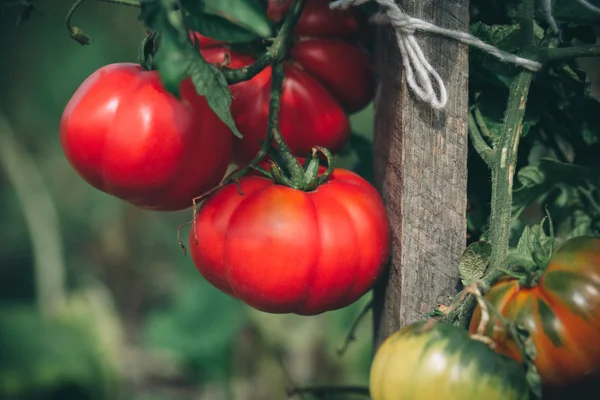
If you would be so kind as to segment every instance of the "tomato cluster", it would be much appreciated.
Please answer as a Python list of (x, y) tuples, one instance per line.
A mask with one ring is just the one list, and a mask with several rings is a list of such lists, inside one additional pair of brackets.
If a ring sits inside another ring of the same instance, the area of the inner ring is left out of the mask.
[[(565, 242), (552, 256), (547, 266), (529, 271), (530, 277), (540, 278), (525, 286), (525, 282), (513, 277), (505, 277), (493, 285), (484, 298), (488, 306), (488, 319), (482, 337), (492, 341), (493, 346), (470, 337), (463, 329), (431, 320), (418, 322), (403, 328), (388, 338), (378, 350), (371, 367), (370, 388), (372, 400), (487, 399), (529, 399), (534, 397), (523, 365), (524, 357), (517, 340), (507, 328), (507, 324), (515, 323), (525, 328), (536, 351), (534, 363), (541, 379), (542, 399), (566, 398), (597, 399), (600, 374), (600, 237), (576, 237)], [(482, 318), (482, 310), (477, 306), (468, 331), (475, 336)]]
[[(231, 131), (209, 107), (206, 99), (198, 94), (189, 77), (180, 83), (180, 99), (165, 91), (157, 70), (146, 70), (139, 65), (122, 63), (105, 66), (86, 79), (67, 104), (60, 124), (60, 138), (67, 159), (83, 179), (96, 188), (142, 208), (157, 210), (178, 210), (191, 206), (193, 199), (217, 188), (198, 211), (190, 237), (191, 254), (199, 271), (214, 286), (260, 310), (273, 313), (317, 314), (349, 305), (370, 290), (381, 273), (389, 254), (389, 223), (381, 197), (367, 181), (352, 172), (340, 169), (328, 172), (314, 160), (312, 170), (317, 185), (305, 189), (251, 173), (232, 184), (218, 188), (229, 165), (246, 163), (257, 153), (260, 140), (266, 137), (271, 91), (271, 66), (251, 79), (229, 86), (234, 98), (231, 109), (236, 126), (245, 138), (234, 141)], [(369, 55), (360, 47), (361, 19), (356, 10), (331, 11), (326, 0), (308, 0), (293, 33), (294, 39), (283, 63), (285, 76), (282, 87), (279, 128), (293, 155), (304, 156), (319, 145), (333, 151), (342, 149), (350, 134), (348, 114), (364, 107), (373, 97), (374, 78)], [(190, 41), (199, 44), (204, 59), (221, 67), (240, 68), (255, 62), (255, 57), (234, 52), (225, 44), (190, 32)], [(290, 1), (268, 2), (267, 15), (276, 25), (290, 6)]]
[[(280, 131), (293, 154), (304, 157), (315, 145), (326, 147), (333, 152), (340, 150), (348, 141), (351, 130), (347, 114), (363, 109), (372, 99), (374, 94), (374, 77), (371, 59), (366, 51), (359, 46), (362, 25), (360, 15), (356, 9), (330, 10), (327, 0), (308, 0), (294, 31), (295, 40), (284, 63), (285, 77), (281, 98)], [(238, 164), (245, 164), (258, 152), (260, 141), (266, 137), (271, 85), (271, 68), (268, 67), (253, 78), (230, 86), (233, 97), (232, 113), (237, 127), (244, 137), (234, 141), (234, 161)], [(255, 62), (254, 57), (233, 51), (223, 44), (197, 36), (203, 57), (213, 63), (226, 63), (233, 68), (242, 68)], [(289, 2), (272, 3), (268, 13), (275, 19), (289, 6)]]
[[(600, 378), (600, 237), (577, 237), (566, 242), (556, 251), (538, 283), (530, 287), (524, 287), (515, 278), (504, 278), (493, 286), (485, 298), (494, 307), (506, 318), (524, 326), (529, 332), (537, 351), (535, 363), (544, 384), (553, 387), (563, 387), (580, 381), (583, 376), (587, 379)], [(497, 351), (518, 360), (523, 359), (513, 339), (503, 330), (503, 324), (492, 315), (492, 320), (487, 326), (487, 334), (495, 340)], [(477, 308), (471, 322), (470, 331), (475, 332), (481, 316), (481, 310)]]

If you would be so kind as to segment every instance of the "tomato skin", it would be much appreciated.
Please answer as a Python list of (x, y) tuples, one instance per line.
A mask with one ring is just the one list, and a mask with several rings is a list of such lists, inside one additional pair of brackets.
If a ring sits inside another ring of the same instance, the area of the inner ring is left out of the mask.
[[(538, 284), (533, 287), (521, 287), (517, 280), (503, 278), (492, 287), (485, 297), (499, 312), (507, 318), (525, 326), (530, 332), (532, 340), (537, 349), (536, 366), (544, 384), (548, 387), (562, 387), (595, 377), (600, 376), (600, 238), (590, 237), (577, 237), (567, 241), (556, 251)], [(499, 322), (495, 321), (499, 331), (493, 332), (494, 320), (492, 316), (486, 332), (497, 344), (496, 350), (517, 360), (521, 360), (521, 356), (514, 342), (507, 336)], [(471, 322), (470, 331), (475, 332), (482, 312), (477, 307)]]
[(436, 400), (440, 399), (457, 400), (528, 400), (530, 395), (523, 368), (511, 359), (495, 353), (484, 343), (471, 339), (466, 331), (448, 324), (420, 321), (407, 326), (388, 337), (377, 351), (371, 367), (370, 378), (370, 390), (372, 400)]
[(322, 39), (300, 40), (291, 48), (290, 54), (305, 71), (318, 78), (321, 84), (326, 87), (342, 106), (346, 112), (351, 113), (358, 111), (366, 106), (365, 99), (371, 99), (373, 94), (373, 69), (370, 60), (362, 49), (351, 44), (337, 40)]
[[(351, 128), (347, 114), (356, 112), (365, 107), (373, 98), (375, 85), (373, 65), (369, 54), (357, 44), (362, 30), (357, 10), (329, 10), (329, 2), (321, 0), (308, 0), (296, 26), (294, 42), (284, 62), (285, 77), (282, 89), (280, 124), (281, 133), (295, 156), (306, 156), (314, 146), (323, 146), (335, 153), (343, 148), (350, 136)], [(269, 67), (248, 81), (229, 86), (233, 96), (232, 113), (237, 127), (245, 138), (234, 140), (234, 162), (240, 165), (247, 164), (258, 151), (261, 142), (266, 137), (271, 86), (271, 68)], [(206, 42), (197, 32), (203, 57), (211, 63), (223, 63), (229, 58), (229, 68), (238, 68), (251, 64), (255, 59), (232, 51), (222, 44)], [(289, 3), (269, 2), (268, 16), (275, 19), (289, 7)]]
[(215, 287), (257, 309), (268, 313), (293, 313), (303, 315), (314, 315), (344, 307), (354, 302), (371, 289), (383, 270), (389, 255), (390, 237), (389, 221), (381, 197), (369, 183), (351, 171), (336, 169), (329, 181), (310, 193), (275, 184), (272, 180), (261, 176), (247, 175), (239, 179), (239, 187), (234, 184), (227, 185), (206, 200), (198, 212), (195, 224), (197, 242), (192, 228), (190, 234), (190, 246), (192, 258), (199, 272)]
[(60, 126), (60, 137), (62, 148), (69, 163), (83, 179), (96, 188), (142, 208), (166, 211), (183, 209), (191, 206), (193, 198), (200, 195), (218, 184), (224, 175), (230, 161), (232, 137), (231, 132), (209, 108), (204, 98), (196, 94), (195, 88), (189, 79), (181, 83), (181, 101), (164, 89), (157, 71), (145, 71), (138, 64), (122, 63), (104, 66), (88, 77), (76, 91), (68, 103), (63, 113)]

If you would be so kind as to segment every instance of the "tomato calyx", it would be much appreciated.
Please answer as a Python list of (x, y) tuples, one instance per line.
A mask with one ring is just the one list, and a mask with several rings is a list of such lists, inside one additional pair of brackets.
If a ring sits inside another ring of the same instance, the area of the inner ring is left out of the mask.
[[(285, 158), (280, 154), (276, 152), (270, 152), (270, 157), (268, 161), (269, 168), (268, 170), (259, 166), (253, 168), (275, 182), (277, 184), (308, 192), (312, 191), (329, 180), (334, 171), (335, 167), (331, 152), (325, 148), (317, 146), (313, 148), (308, 157), (301, 164), (301, 160), (294, 158), (294, 162)], [(323, 172), (319, 155), (322, 155), (328, 165)]]

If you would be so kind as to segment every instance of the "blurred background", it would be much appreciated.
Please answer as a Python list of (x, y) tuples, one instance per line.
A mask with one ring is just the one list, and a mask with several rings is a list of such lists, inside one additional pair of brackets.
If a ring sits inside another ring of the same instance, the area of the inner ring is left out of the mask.
[[(191, 210), (173, 213), (143, 211), (96, 190), (79, 178), (63, 156), (58, 137), (59, 120), (64, 106), (81, 82), (99, 67), (113, 62), (134, 62), (145, 30), (137, 21), (138, 10), (97, 1), (84, 3), (72, 21), (94, 39), (90, 46), (82, 46), (69, 37), (63, 19), (72, 2), (62, 0), (38, 1), (36, 7), (43, 15), (34, 14), (18, 29), (16, 24), (20, 11), (11, 0), (1, 0), (0, 29), (0, 153), (2, 160), (0, 171), (0, 400), (54, 399), (75, 400), (285, 399), (288, 385), (342, 384), (367, 385), (371, 351), (371, 318), (365, 319), (356, 332), (357, 339), (341, 359), (336, 352), (370, 295), (348, 308), (314, 317), (266, 314), (254, 310), (214, 289), (197, 272), (189, 256), (185, 256), (177, 244), (177, 227), (191, 219)], [(352, 117), (355, 144), (361, 144), (362, 155), (348, 151), (341, 156), (340, 165), (353, 168), (370, 179), (370, 146), (373, 116), (371, 107)]]

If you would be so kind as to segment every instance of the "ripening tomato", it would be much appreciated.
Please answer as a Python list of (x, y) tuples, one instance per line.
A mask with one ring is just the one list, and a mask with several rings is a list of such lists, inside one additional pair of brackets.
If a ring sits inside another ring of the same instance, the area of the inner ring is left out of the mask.
[(104, 66), (87, 78), (77, 90), (66, 106), (60, 123), (60, 135), (62, 147), (69, 162), (82, 178), (94, 187), (143, 208), (158, 210), (176, 210), (190, 207), (193, 199), (217, 185), (224, 176), (231, 157), (232, 133), (210, 109), (204, 97), (199, 96), (190, 79), (181, 82), (181, 100), (167, 92), (161, 82), (158, 72), (145, 70), (136, 64), (122, 63)]
[(376, 353), (370, 370), (370, 391), (372, 400), (526, 400), (530, 398), (530, 391), (526, 379), (524, 369), (516, 362), (505, 356), (497, 354), (484, 343), (471, 339), (465, 330), (451, 325), (432, 321), (420, 321), (404, 327), (385, 340)]
[[(544, 384), (550, 387), (566, 386), (587, 379), (600, 376), (600, 238), (592, 237), (577, 237), (567, 241), (556, 251), (537, 285), (530, 287), (522, 287), (517, 280), (505, 278), (496, 283), (484, 297), (507, 319), (521, 324), (530, 331), (532, 340), (537, 349), (536, 366)], [(500, 322), (495, 322), (492, 314), (486, 333), (497, 342), (497, 351), (518, 360), (523, 359), (515, 344), (502, 328)], [(470, 331), (476, 331), (481, 314), (478, 307), (471, 321)]]
[[(323, 146), (334, 152), (338, 151), (346, 144), (350, 134), (350, 124), (347, 114), (363, 109), (372, 99), (374, 94), (374, 74), (370, 57), (357, 43), (361, 25), (356, 10), (330, 10), (327, 1), (308, 0), (302, 13), (295, 32), (295, 40), (284, 63), (285, 76), (281, 99), (280, 130), (294, 155), (306, 156), (314, 146)], [(246, 164), (259, 150), (260, 141), (266, 137), (271, 86), (271, 66), (267, 68), (250, 80), (229, 86), (233, 96), (232, 113), (239, 131), (244, 135), (244, 139), (234, 139), (234, 160), (239, 164)], [(211, 63), (223, 63), (229, 60), (229, 68), (239, 68), (251, 64), (256, 59), (232, 51), (221, 44), (204, 40), (198, 34), (202, 55)]]
[(341, 308), (354, 302), (372, 288), (382, 271), (389, 254), (390, 238), (389, 222), (381, 197), (369, 183), (353, 172), (336, 168), (330, 179), (312, 191), (303, 191), (277, 184), (272, 180), (261, 176), (247, 175), (239, 179), (239, 185), (229, 184), (208, 198), (198, 211), (194, 228), (190, 233), (190, 247), (193, 260), (200, 273), (215, 287), (259, 310), (272, 313), (294, 313), (302, 315), (312, 315)]

